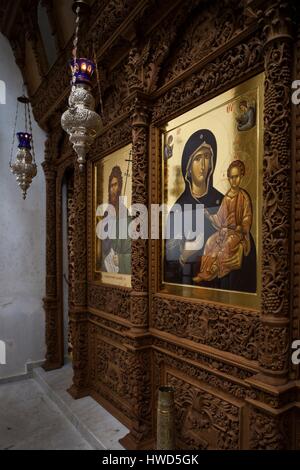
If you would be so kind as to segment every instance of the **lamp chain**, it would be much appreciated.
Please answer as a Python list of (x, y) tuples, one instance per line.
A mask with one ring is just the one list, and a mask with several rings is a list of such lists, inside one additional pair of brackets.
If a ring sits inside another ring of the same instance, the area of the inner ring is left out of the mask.
[(28, 108), (28, 114), (29, 126), (29, 130), (32, 137), (31, 143), (32, 149), (33, 162), (35, 163), (36, 162), (35, 157), (34, 145), (33, 140), (32, 125), (31, 118), (30, 105), (29, 103), (27, 104)]
[(27, 115), (28, 115), (27, 103), (26, 102), (24, 106), (25, 110), (24, 108), (25, 116), (25, 132), (28, 132), (28, 119)]
[(102, 118), (104, 117), (104, 113), (102, 97), (100, 80), (100, 76), (97, 59), (94, 40), (93, 42), (93, 56), (96, 69), (97, 82), (98, 86), (99, 96), (100, 107), (100, 111)]
[(73, 56), (74, 60), (72, 70), (72, 89), (74, 90), (76, 79), (75, 73), (76, 73), (77, 59), (77, 55), (78, 41), (79, 35), (80, 15), (80, 7), (79, 5), (76, 9), (76, 24), (75, 35), (73, 43)]
[(19, 103), (17, 100), (17, 106), (15, 119), (14, 126), (13, 135), (11, 151), (9, 163), (10, 168), (11, 167), (13, 151), (14, 147), (16, 131), (17, 120), (18, 112)]

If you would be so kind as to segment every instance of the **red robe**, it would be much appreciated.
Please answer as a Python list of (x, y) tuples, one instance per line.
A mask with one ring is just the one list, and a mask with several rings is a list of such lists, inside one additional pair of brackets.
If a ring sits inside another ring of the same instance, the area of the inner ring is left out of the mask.
[(222, 203), (216, 215), (209, 215), (210, 221), (217, 230), (207, 241), (204, 249), (204, 253), (201, 260), (200, 272), (194, 280), (197, 282), (204, 281), (209, 281), (217, 277), (221, 278), (233, 271), (241, 268), (243, 257), (248, 255), (250, 251), (250, 232), (253, 216), (251, 199), (247, 192), (242, 189), (240, 189), (235, 193), (230, 189), (223, 198)]

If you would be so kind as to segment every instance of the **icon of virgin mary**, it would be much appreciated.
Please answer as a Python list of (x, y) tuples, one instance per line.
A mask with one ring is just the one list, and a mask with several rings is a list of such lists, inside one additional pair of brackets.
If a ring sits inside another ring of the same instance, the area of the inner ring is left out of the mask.
[[(170, 228), (170, 238), (166, 240), (164, 270), (164, 281), (168, 283), (191, 285), (196, 285), (193, 279), (197, 275), (207, 240), (216, 232), (209, 216), (204, 218), (204, 232), (201, 239), (192, 241), (188, 240), (185, 235), (189, 230), (184, 230), (184, 215), (185, 205), (189, 204), (192, 212), (196, 211), (197, 205), (202, 204), (206, 213), (213, 215), (217, 213), (222, 202), (224, 195), (215, 188), (213, 182), (213, 176), (217, 160), (217, 143), (214, 135), (209, 129), (201, 129), (192, 134), (185, 144), (182, 156), (181, 168), (186, 187), (171, 209), (167, 223)], [(246, 292), (256, 292), (256, 250), (254, 240), (250, 234), (250, 249), (248, 255), (244, 257), (241, 269), (230, 272), (225, 276), (208, 281), (202, 280), (198, 285), (205, 287)], [(174, 216), (179, 205), (182, 212), (182, 232), (179, 237), (175, 232)]]

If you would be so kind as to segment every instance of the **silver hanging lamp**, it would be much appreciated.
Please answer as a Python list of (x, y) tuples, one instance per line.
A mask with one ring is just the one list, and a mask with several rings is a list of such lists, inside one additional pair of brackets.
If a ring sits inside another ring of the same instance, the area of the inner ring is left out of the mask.
[(81, 170), (83, 169), (86, 161), (86, 155), (94, 140), (100, 132), (102, 125), (101, 117), (95, 111), (95, 101), (91, 91), (91, 81), (95, 68), (97, 72), (97, 78), (99, 78), (98, 73), (97, 62), (84, 58), (77, 58), (77, 52), (79, 32), (80, 14), (90, 8), (86, 2), (82, 1), (74, 1), (73, 6), (73, 10), (76, 14), (76, 28), (74, 41), (73, 58), (71, 61), (72, 79), (72, 87), (68, 102), (69, 107), (63, 114), (61, 120), (62, 128), (69, 134), (69, 138), (77, 155), (77, 161)]
[[(9, 164), (11, 171), (16, 177), (17, 182), (22, 191), (24, 200), (26, 199), (27, 191), (31, 184), (32, 180), (37, 175), (37, 166), (35, 160), (35, 156), (32, 133), (32, 129), (30, 109), (30, 102), (28, 98), (24, 95), (17, 98), (17, 107), (14, 127), (12, 144)], [(16, 129), (18, 117), (19, 102), (20, 103), (24, 104), (25, 114), (25, 131), (19, 132), (16, 133)], [(12, 164), (12, 157), (14, 148), (15, 138), (16, 134), (19, 142), (15, 160)]]

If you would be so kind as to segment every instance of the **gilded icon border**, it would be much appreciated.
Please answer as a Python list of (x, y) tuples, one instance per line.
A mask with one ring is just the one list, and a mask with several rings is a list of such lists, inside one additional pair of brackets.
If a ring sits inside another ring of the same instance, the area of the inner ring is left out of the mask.
[(256, 141), (257, 155), (256, 182), (256, 193), (257, 195), (255, 217), (256, 263), (257, 288), (256, 293), (240, 292), (233, 290), (226, 290), (189, 285), (165, 282), (164, 277), (165, 242), (160, 241), (160, 263), (159, 282), (160, 292), (183, 297), (200, 299), (205, 301), (218, 302), (225, 304), (238, 306), (256, 310), (260, 309), (261, 293), (261, 254), (262, 236), (261, 232), (262, 228), (262, 192), (263, 170), (262, 164), (264, 147), (263, 143), (264, 73), (261, 73), (224, 93), (169, 121), (164, 126), (160, 128), (160, 152), (159, 156), (161, 163), (161, 185), (160, 204), (165, 202), (166, 181), (165, 178), (166, 160), (165, 156), (166, 150), (166, 145), (165, 138), (171, 130), (197, 119), (222, 105), (230, 103), (237, 99), (247, 95), (252, 90), (256, 90), (257, 101), (256, 106), (256, 115), (257, 137)]
[[(99, 176), (105, 164), (111, 169), (115, 165), (119, 166), (121, 161), (123, 163), (122, 174), (126, 179), (126, 173), (128, 173), (127, 165), (131, 164), (123, 162), (127, 162), (126, 157), (130, 160), (132, 146), (131, 144), (127, 144), (115, 151), (92, 162), (92, 176), (93, 180), (92, 191), (93, 196), (92, 207), (92, 265), (93, 281), (106, 286), (115, 286), (130, 288), (131, 286), (131, 274), (107, 273), (103, 272), (99, 267), (97, 260), (101, 251), (101, 242), (96, 234), (96, 226), (100, 219), (96, 215), (96, 209), (99, 204), (109, 202), (105, 200), (100, 201), (99, 193), (104, 192), (103, 188), (109, 181), (103, 181)], [(132, 183), (132, 168), (130, 172), (129, 184), (123, 182), (123, 189), (125, 185), (126, 194), (128, 198), (128, 204), (131, 205)], [(109, 164), (112, 160), (113, 164)]]

